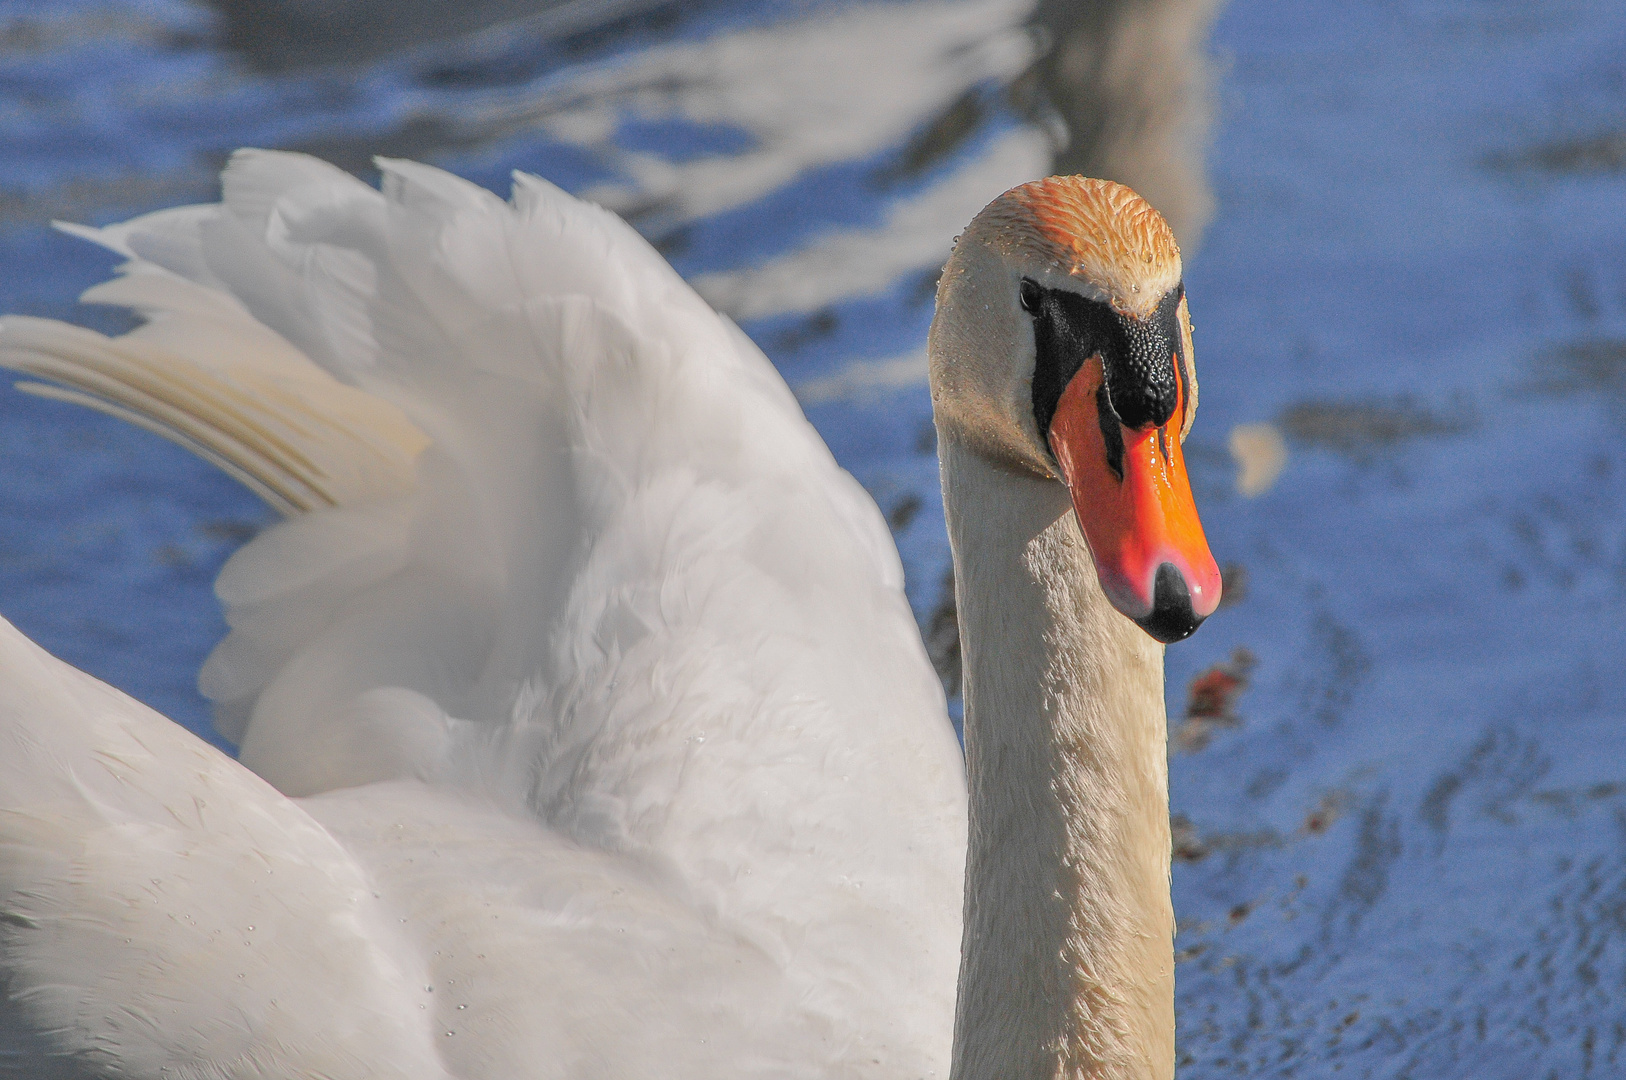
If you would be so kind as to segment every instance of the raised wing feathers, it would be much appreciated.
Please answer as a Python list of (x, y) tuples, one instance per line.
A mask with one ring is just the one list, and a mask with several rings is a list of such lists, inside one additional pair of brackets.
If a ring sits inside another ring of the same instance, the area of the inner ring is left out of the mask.
[[(300, 155), (248, 152), (233, 157), (220, 205), (163, 212), (94, 233), (133, 261), (93, 297), (131, 305), (150, 321), (116, 340), (33, 320), (0, 323), (0, 359), (132, 413), (246, 474), (296, 514), (238, 551), (216, 584), (232, 629), (200, 677), (247, 766), (308, 805), (389, 902), (428, 905), (403, 930), (432, 976), (464, 983), (471, 941), (530, 957), (495, 981), (571, 1017), (604, 1068), (557, 1075), (622, 1075), (663, 1059), (682, 1031), (709, 1029), (721, 1042), (670, 1064), (669, 1075), (716, 1075), (726, 1045), (782, 1076), (799, 1060), (815, 1071), (910, 1075), (945, 1065), (952, 1011), (965, 815), (960, 756), (902, 590), (898, 558), (875, 505), (831, 457), (764, 356), (730, 322), (717, 316), (626, 224), (531, 177), (516, 177), (512, 204), (427, 166), (385, 161), (382, 192)], [(453, 1067), (459, 1075), (513, 1075), (492, 1062), (538, 1059), (544, 1008), (481, 1014), (510, 1033)], [(452, 949), (472, 895), (518, 879), (505, 917), (531, 920), (524, 950), (482, 930)], [(620, 948), (622, 902), (667, 973), (638, 982), (639, 955)], [(419, 821), (440, 861), (400, 862), (407, 819)], [(683, 999), (678, 988), (720, 980), (713, 998)], [(635, 1013), (571, 1002), (636, 1001)]]

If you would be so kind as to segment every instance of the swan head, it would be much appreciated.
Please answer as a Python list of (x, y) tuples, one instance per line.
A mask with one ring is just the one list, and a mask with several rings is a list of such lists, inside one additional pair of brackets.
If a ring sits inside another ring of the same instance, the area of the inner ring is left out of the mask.
[(1180, 447), (1196, 413), (1197, 385), (1179, 248), (1158, 212), (1123, 184), (1080, 177), (1054, 177), (1015, 187), (989, 204), (966, 228), (942, 274), (928, 350), (935, 418), (940, 431), (1004, 466), (1065, 483), (1105, 594), (1114, 607), (1162, 642), (1187, 638), (1219, 604), (1220, 576), (1195, 509)]

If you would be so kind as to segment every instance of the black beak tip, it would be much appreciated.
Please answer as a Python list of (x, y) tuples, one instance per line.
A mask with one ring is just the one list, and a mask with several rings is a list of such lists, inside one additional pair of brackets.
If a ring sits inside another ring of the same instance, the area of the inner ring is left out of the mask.
[(1136, 621), (1147, 633), (1164, 644), (1171, 644), (1188, 638), (1204, 622), (1204, 617), (1195, 615), (1188, 587), (1181, 573), (1173, 564), (1165, 562), (1159, 566), (1154, 583), (1154, 601), (1152, 611), (1145, 617)]

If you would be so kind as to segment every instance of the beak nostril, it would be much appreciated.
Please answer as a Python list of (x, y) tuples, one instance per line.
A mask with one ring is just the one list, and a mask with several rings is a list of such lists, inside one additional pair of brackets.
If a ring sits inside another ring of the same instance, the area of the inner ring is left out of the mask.
[(1189, 588), (1183, 575), (1172, 563), (1164, 562), (1159, 566), (1155, 578), (1152, 611), (1144, 618), (1137, 620), (1138, 624), (1152, 636), (1165, 644), (1173, 643), (1189, 637), (1205, 619), (1194, 612)]

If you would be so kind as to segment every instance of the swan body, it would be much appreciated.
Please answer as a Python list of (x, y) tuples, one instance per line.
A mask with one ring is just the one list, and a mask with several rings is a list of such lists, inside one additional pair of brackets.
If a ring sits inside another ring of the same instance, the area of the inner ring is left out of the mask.
[[(1159, 643), (1191, 630), (1217, 599), (1198, 557), (1174, 541), (1127, 557), (1080, 493), (1088, 440), (1103, 437), (1125, 493), (1147, 468), (1173, 468), (1196, 395), (1187, 334), (1174, 404), (1142, 428), (1115, 416), (1161, 390), (1127, 388), (1106, 345), (1065, 377), (1050, 419), (1031, 409), (1069, 319), (1107, 317), (1158, 330), (1165, 368), (1178, 251), (1139, 265), (1104, 248), (1051, 258), (1068, 231), (1000, 200), (967, 231), (945, 273), (930, 353), (967, 654), (967, 774), (902, 589), (902, 572), (881, 515), (824, 447), (765, 358), (731, 323), (712, 312), (628, 226), (534, 178), (517, 175), (511, 203), (429, 167), (384, 161), (382, 192), (302, 155), (240, 151), (223, 175), (223, 200), (79, 233), (126, 256), (120, 275), (85, 298), (132, 308), (145, 324), (119, 339), (27, 317), (0, 320), (0, 362), (37, 378), (23, 388), (114, 413), (180, 441), (241, 479), (288, 516), (233, 556), (216, 584), (231, 628), (199, 680), (241, 756), (233, 761), (127, 697), (54, 659), (0, 621), (0, 1077), (854, 1077), (1171, 1076), (1172, 942)], [(1043, 280), (1047, 307), (1029, 309), (1028, 274)], [(1123, 190), (1064, 190), (1063, 203)]]

